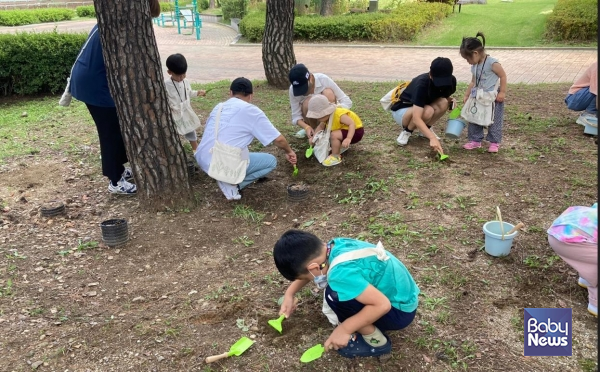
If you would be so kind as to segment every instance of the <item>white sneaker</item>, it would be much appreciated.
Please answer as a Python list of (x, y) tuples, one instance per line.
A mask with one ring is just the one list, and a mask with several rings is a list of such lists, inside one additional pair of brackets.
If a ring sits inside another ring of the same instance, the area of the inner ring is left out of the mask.
[[(430, 127), (430, 130), (434, 135), (436, 138), (436, 139), (440, 140), (441, 139)], [(419, 131), (418, 134), (419, 138), (420, 137), (426, 138), (426, 137), (423, 133)]]
[(294, 136), (297, 138), (302, 138), (300, 139), (306, 138), (306, 131), (303, 129), (301, 129), (301, 130), (297, 132)]
[(591, 305), (593, 304), (588, 303), (588, 312), (596, 317), (598, 316), (598, 310), (597, 306)]
[(219, 181), (217, 181), (218, 184), (221, 190), (228, 200), (240, 200), (242, 196), (239, 192), (238, 186), (236, 185), (231, 184)]
[(108, 191), (111, 193), (115, 194), (119, 194), (130, 195), (136, 194), (137, 190), (137, 189), (136, 185), (129, 182), (122, 177), (117, 183), (117, 185), (113, 185), (111, 180), (109, 182)]
[(127, 180), (133, 179), (133, 173), (131, 168), (129, 167), (125, 167), (125, 169), (122, 175), (122, 179), (123, 177), (126, 181)]
[(584, 288), (589, 288), (587, 287), (592, 285), (588, 282), (588, 281), (581, 277), (579, 277), (578, 280), (578, 285)]
[(408, 142), (409, 138), (411, 137), (412, 133), (405, 130), (403, 130), (398, 137), (396, 141), (401, 146), (405, 146)]
[(584, 112), (577, 118), (576, 123), (580, 125), (585, 126), (586, 124), (591, 125), (597, 125), (597, 118), (598, 117), (593, 114), (586, 112)]

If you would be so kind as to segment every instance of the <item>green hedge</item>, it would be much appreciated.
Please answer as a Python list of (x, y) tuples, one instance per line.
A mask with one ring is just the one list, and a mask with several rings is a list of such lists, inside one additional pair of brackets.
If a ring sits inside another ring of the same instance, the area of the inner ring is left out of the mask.
[[(451, 6), (441, 3), (410, 3), (401, 5), (390, 13), (363, 13), (324, 17), (313, 15), (296, 17), (294, 24), (294, 40), (342, 40), (353, 41), (357, 40), (388, 41), (413, 40), (419, 31), (449, 15), (451, 11)], [(261, 12), (255, 12), (243, 18), (239, 26), (240, 33), (251, 42), (262, 42), (265, 25), (265, 14)]]
[(0, 26), (16, 26), (41, 23), (53, 22), (71, 20), (75, 15), (74, 11), (70, 9), (48, 8), (44, 9), (14, 10), (6, 10), (0, 11)]
[(546, 28), (546, 37), (556, 41), (588, 41), (597, 40), (598, 22), (598, 0), (558, 0), (553, 11), (548, 17)]
[(166, 2), (160, 2), (161, 13), (162, 12), (171, 12), (175, 10), (175, 6), (174, 3)]
[(87, 17), (94, 18), (96, 17), (94, 5), (90, 5), (88, 6), (82, 6), (76, 7), (76, 12), (77, 16), (82, 17)]
[[(221, 8), (223, 15), (223, 20), (228, 21), (232, 18), (237, 18), (242, 19), (247, 14), (248, 0), (220, 0)], [(263, 13), (263, 18), (265, 16)]]
[(80, 49), (87, 37), (87, 33), (58, 33), (55, 31), (43, 33), (32, 33), (0, 34), (0, 91), (4, 95), (18, 94), (23, 95), (41, 93), (59, 93), (63, 91), (66, 85), (66, 80)]

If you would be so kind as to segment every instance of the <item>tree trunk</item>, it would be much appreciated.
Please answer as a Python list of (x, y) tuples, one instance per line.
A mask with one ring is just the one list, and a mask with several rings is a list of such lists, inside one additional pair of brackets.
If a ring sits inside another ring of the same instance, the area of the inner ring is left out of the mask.
[(296, 64), (296, 60), (293, 48), (294, 6), (294, 0), (268, 0), (266, 10), (266, 21), (264, 35), (262, 45), (262, 59), (266, 77), (269, 84), (280, 89), (287, 89), (290, 84), (288, 77), (289, 72), (292, 66)]
[(209, 7), (210, 9), (214, 9), (215, 7), (215, 0), (209, 0)]
[(323, 16), (328, 16), (333, 15), (333, 8), (334, 0), (321, 0), (321, 4), (320, 15)]
[(187, 169), (186, 157), (172, 118), (165, 89), (160, 60), (153, 29), (148, 1), (112, 0), (94, 0), (110, 92), (115, 102), (127, 153), (138, 189), (138, 197), (144, 206), (151, 208), (162, 209), (166, 207), (173, 209), (192, 206), (193, 195)]

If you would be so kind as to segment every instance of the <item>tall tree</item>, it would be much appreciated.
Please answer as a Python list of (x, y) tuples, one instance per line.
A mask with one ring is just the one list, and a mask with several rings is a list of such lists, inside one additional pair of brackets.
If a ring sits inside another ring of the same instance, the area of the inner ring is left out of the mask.
[(292, 66), (296, 64), (296, 60), (293, 47), (294, 11), (294, 0), (268, 0), (266, 10), (266, 21), (264, 35), (262, 45), (262, 59), (266, 77), (269, 84), (281, 89), (285, 89), (289, 87), (288, 73)]
[(143, 204), (150, 208), (177, 208), (192, 205), (193, 195), (186, 165), (186, 157), (172, 118), (164, 86), (164, 82), (158, 50), (153, 29), (149, 1), (113, 0), (94, 0), (109, 87), (116, 106), (123, 137), (138, 189), (137, 193)]
[(328, 16), (333, 15), (333, 10), (334, 0), (321, 0), (321, 4), (320, 13), (321, 16)]

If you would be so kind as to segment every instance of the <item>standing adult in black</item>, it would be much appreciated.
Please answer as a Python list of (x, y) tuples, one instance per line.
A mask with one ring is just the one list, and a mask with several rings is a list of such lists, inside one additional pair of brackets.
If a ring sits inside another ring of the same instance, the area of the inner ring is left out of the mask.
[[(102, 173), (110, 179), (108, 187), (109, 192), (117, 194), (135, 194), (137, 190), (136, 185), (129, 182), (133, 175), (131, 169), (124, 166), (128, 160), (115, 104), (109, 90), (98, 27), (96, 24), (91, 31), (72, 69), (70, 80), (70, 91), (73, 97), (85, 103), (95, 123), (99, 138), (102, 162)], [(160, 5), (158, 0), (149, 0), (152, 18), (160, 15)]]

